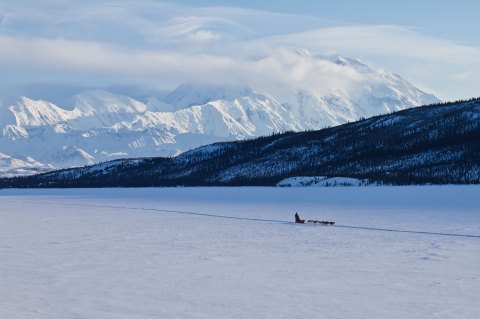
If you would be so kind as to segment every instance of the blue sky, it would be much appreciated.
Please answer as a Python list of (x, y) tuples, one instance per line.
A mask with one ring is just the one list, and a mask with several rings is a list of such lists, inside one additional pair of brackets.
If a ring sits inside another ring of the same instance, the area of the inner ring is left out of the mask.
[(408, 26), (422, 29), (427, 34), (448, 38), (457, 41), (463, 41), (467, 43), (480, 42), (480, 33), (473, 30), (480, 30), (480, 21), (477, 16), (480, 9), (480, 3), (476, 1), (464, 0), (455, 1), (451, 0), (405, 0), (401, 1), (367, 0), (305, 1), (266, 0), (260, 1), (225, 0), (209, 0), (205, 1), (179, 1), (186, 4), (206, 6), (233, 6), (254, 8), (260, 10), (316, 16), (322, 18), (347, 24), (387, 24)]
[(24, 94), (47, 98), (51, 91), (68, 94), (84, 88), (134, 87), (155, 90), (169, 89), (183, 82), (211, 80), (233, 82), (248, 77), (249, 59), (270, 54), (284, 48), (298, 48), (321, 54), (337, 53), (358, 58), (370, 65), (397, 73), (419, 87), (435, 94), (442, 99), (455, 99), (479, 96), (480, 74), (480, 21), (477, 17), (480, 5), (473, 1), (412, 0), (398, 1), (358, 1), (348, 0), (326, 1), (182, 1), (86, 0), (82, 1), (50, 0), (0, 1), (0, 86), (3, 93)]

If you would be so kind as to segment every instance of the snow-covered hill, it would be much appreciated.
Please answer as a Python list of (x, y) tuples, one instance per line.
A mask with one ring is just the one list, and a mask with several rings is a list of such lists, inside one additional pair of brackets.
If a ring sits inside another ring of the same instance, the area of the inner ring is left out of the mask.
[[(33, 100), (26, 97), (0, 97), (0, 152), (18, 161), (1, 161), (0, 174), (13, 168), (19, 173), (27, 173), (40, 169), (80, 166), (118, 158), (152, 156), (172, 156), (201, 145), (224, 140), (236, 140), (290, 130), (297, 131), (321, 128), (356, 120), (360, 118), (436, 102), (435, 97), (420, 90), (398, 76), (382, 70), (375, 70), (357, 60), (340, 56), (316, 56), (304, 51), (297, 51), (298, 60), (307, 61), (314, 70), (344, 75), (342, 83), (338, 83), (338, 78), (305, 84), (292, 81), (288, 87), (277, 86), (273, 83), (263, 85), (255, 82), (232, 86), (185, 84), (180, 86), (161, 100), (150, 98), (143, 102), (124, 96), (101, 90), (83, 92), (73, 97), (70, 104), (59, 106), (47, 101)], [(21, 163), (27, 157), (34, 161), (33, 169), (29, 162)]]
[(6, 177), (10, 177), (20, 175), (28, 175), (45, 171), (52, 169), (53, 167), (44, 165), (36, 161), (32, 158), (28, 157), (23, 160), (17, 158), (13, 158), (7, 155), (0, 153), (0, 176)]

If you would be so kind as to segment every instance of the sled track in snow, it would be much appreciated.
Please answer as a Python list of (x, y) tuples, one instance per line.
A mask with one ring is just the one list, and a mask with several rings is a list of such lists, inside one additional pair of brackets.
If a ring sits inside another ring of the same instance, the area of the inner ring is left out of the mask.
[(384, 228), (366, 227), (360, 226), (338, 225), (333, 225), (333, 227), (364, 230), (377, 231), (389, 232), (402, 233), (421, 234), (426, 235), (431, 235), (446, 236), (455, 237), (476, 238), (480, 238), (480, 235), (460, 234), (452, 233), (432, 232), (422, 231), (404, 230), (394, 229)]
[[(322, 225), (298, 224), (292, 221), (269, 219), (252, 218), (214, 214), (203, 213), (183, 211), (159, 209), (157, 208), (132, 207), (126, 206), (98, 205), (73, 203), (51, 202), (45, 202), (45, 204), (53, 205), (76, 206), (83, 207), (106, 208), (116, 209), (137, 210), (162, 212), (198, 216), (216, 218), (262, 222), (286, 224), (292, 224), (297, 226), (310, 227), (322, 227)], [(480, 235), (461, 234), (451, 233), (405, 230), (385, 228), (366, 227), (362, 226), (344, 225), (337, 225), (323, 226), (324, 227), (332, 227), (350, 229), (354, 229), (372, 231), (376, 231), (400, 233), (404, 233), (426, 235), (446, 236), (451, 237), (476, 238), (480, 238)]]
[(232, 216), (213, 214), (193, 212), (181, 211), (160, 209), (154, 208), (135, 207), (123, 206), (100, 205), (86, 204), (68, 203), (52, 202), (45, 202), (45, 204), (58, 205), (87, 207), (119, 209), (136, 210), (151, 211), (172, 213), (199, 216), (207, 217), (229, 219), (262, 222), (281, 223), (285, 223), (290, 224), (295, 222), (282, 220), (268, 219), (251, 218), (245, 217)]

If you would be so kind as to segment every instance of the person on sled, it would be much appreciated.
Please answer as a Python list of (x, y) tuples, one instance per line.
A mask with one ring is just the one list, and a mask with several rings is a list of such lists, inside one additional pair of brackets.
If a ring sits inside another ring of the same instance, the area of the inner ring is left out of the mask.
[(297, 212), (295, 214), (295, 223), (305, 223), (305, 220), (300, 219), (300, 218)]

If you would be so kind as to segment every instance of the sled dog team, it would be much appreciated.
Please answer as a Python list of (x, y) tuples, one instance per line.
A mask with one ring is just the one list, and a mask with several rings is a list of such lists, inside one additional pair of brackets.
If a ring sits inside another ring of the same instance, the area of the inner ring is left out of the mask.
[[(326, 225), (334, 225), (335, 223), (336, 222), (326, 221), (312, 220), (308, 220), (307, 223), (319, 224)], [(299, 213), (295, 213), (295, 223), (305, 223), (305, 220), (300, 219), (300, 218), (298, 214)]]

